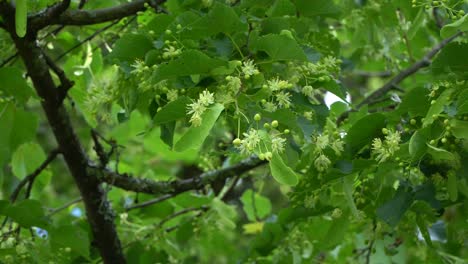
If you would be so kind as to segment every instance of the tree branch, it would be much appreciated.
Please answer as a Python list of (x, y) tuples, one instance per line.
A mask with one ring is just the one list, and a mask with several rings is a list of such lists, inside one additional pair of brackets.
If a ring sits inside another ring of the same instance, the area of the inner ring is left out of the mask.
[(443, 48), (449, 43), (455, 39), (463, 34), (461, 31), (443, 40), (429, 51), (422, 59), (416, 62), (409, 67), (402, 71), (394, 77), (383, 86), (365, 98), (362, 102), (357, 105), (357, 109), (358, 109), (372, 101), (380, 97), (385, 94), (389, 91), (396, 85), (408, 77), (417, 72), (422, 68), (429, 66), (431, 63), (431, 59)]
[(166, 200), (175, 196), (177, 195), (167, 194), (162, 196), (161, 196), (154, 199), (148, 200), (144, 202), (140, 203), (131, 206), (125, 207), (126, 211), (128, 211), (136, 209), (141, 208), (155, 204)]
[(34, 171), (30, 174), (28, 175), (20, 181), (10, 196), (10, 200), (12, 203), (16, 201), (19, 194), (22, 188), (29, 182), (31, 187), (38, 174), (39, 175), (60, 153), (61, 152), (57, 149), (53, 149), (49, 154), (45, 161)]
[(68, 91), (74, 84), (74, 82), (68, 79), (65, 73), (44, 51), (43, 54), (47, 64), (58, 77), (60, 81), (60, 85), (58, 87), (59, 91), (58, 92), (58, 99), (59, 103), (63, 102), (63, 101), (67, 95)]
[(266, 163), (266, 161), (262, 161), (256, 157), (250, 157), (234, 165), (216, 170), (203, 173), (201, 175), (187, 179), (168, 181), (154, 181), (142, 178), (135, 178), (128, 174), (119, 174), (109, 170), (101, 170), (101, 179), (105, 182), (126, 190), (150, 194), (165, 194), (176, 195), (187, 191), (200, 189), (209, 184), (217, 180), (225, 179), (242, 174), (259, 166)]
[(59, 16), (55, 17), (49, 16), (36, 16), (31, 18), (31, 22), (37, 30), (49, 25), (59, 24), (60, 25), (89, 25), (102, 23), (111, 21), (134, 15), (138, 12), (146, 10), (145, 3), (148, 3), (152, 6), (156, 7), (165, 2), (165, 0), (136, 0), (131, 2), (112, 7), (93, 10), (68, 10), (64, 12)]
[(57, 208), (51, 209), (49, 213), (48, 212), (47, 217), (53, 216), (55, 214), (65, 209), (74, 204), (81, 202), (83, 200), (82, 197), (80, 197), (75, 199), (71, 201), (70, 201), (63, 205)]
[(0, 3), (0, 13), (7, 25), (10, 36), (14, 42), (27, 70), (28, 75), (31, 79), (38, 96), (41, 98), (42, 107), (45, 113), (61, 152), (79, 190), (83, 200), (86, 209), (86, 213), (92, 232), (94, 239), (94, 244), (99, 251), (104, 263), (120, 264), (126, 262), (117, 233), (114, 222), (114, 214), (107, 199), (106, 195), (101, 186), (96, 174), (87, 166), (89, 160), (74, 129), (68, 114), (64, 106), (60, 103), (58, 95), (58, 90), (53, 80), (46, 60), (41, 49), (38, 45), (35, 34), (27, 34), (25, 38), (19, 38), (16, 34), (14, 28), (14, 12), (8, 12), (3, 9), (4, 4)]

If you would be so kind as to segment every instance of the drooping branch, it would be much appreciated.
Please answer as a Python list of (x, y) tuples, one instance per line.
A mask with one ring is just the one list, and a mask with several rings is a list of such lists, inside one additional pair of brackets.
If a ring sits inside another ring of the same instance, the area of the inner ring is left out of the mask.
[(169, 181), (155, 181), (147, 179), (133, 177), (128, 174), (119, 174), (109, 170), (102, 170), (101, 179), (105, 182), (126, 190), (150, 194), (167, 194), (176, 195), (187, 191), (200, 189), (217, 180), (225, 179), (239, 175), (251, 170), (267, 162), (261, 160), (256, 157), (250, 157), (234, 165), (224, 168), (203, 173), (200, 175), (188, 179)]
[(55, 149), (50, 152), (48, 156), (40, 166), (34, 171), (30, 174), (23, 178), (18, 184), (10, 196), (10, 200), (11, 202), (15, 202), (16, 201), (19, 194), (24, 186), (29, 182), (31, 187), (33, 185), (32, 184), (36, 178), (60, 153), (59, 149)]
[(112, 7), (92, 10), (68, 10), (64, 12), (59, 16), (55, 17), (51, 16), (35, 16), (30, 19), (36, 30), (43, 28), (49, 25), (89, 25), (102, 23), (120, 19), (130, 16), (135, 15), (137, 12), (146, 10), (145, 3), (149, 4), (154, 7), (156, 7), (165, 2), (165, 0), (137, 0)]
[(391, 79), (380, 88), (365, 98), (362, 102), (358, 104), (356, 108), (358, 109), (372, 101), (384, 95), (389, 91), (396, 85), (408, 77), (419, 71), (421, 69), (429, 66), (433, 57), (443, 48), (449, 43), (455, 39), (463, 34), (461, 31), (443, 40), (438, 44), (431, 49), (422, 59), (416, 62), (407, 68)]

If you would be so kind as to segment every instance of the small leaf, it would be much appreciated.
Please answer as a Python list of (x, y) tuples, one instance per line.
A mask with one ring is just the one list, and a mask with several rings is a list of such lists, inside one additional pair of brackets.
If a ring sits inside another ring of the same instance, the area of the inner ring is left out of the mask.
[(450, 43), (442, 49), (436, 57), (431, 65), (432, 73), (436, 75), (457, 74), (459, 79), (468, 79), (468, 43)]
[(346, 144), (348, 145), (352, 152), (357, 152), (363, 147), (370, 142), (380, 134), (382, 129), (385, 124), (385, 116), (379, 113), (370, 114), (365, 116), (356, 122), (349, 130), (345, 139)]
[(173, 139), (176, 122), (171, 122), (169, 123), (165, 123), (161, 125), (161, 128), (160, 139), (171, 148), (173, 147)]
[(202, 117), (202, 124), (197, 127), (191, 126), (186, 132), (176, 143), (174, 149), (176, 151), (182, 151), (190, 149), (199, 149), (205, 140), (212, 128), (216, 122), (219, 116), (224, 109), (224, 106), (220, 104), (215, 104), (215, 105), (206, 110)]
[(58, 250), (61, 248), (69, 248), (76, 253), (86, 258), (90, 257), (89, 256), (90, 244), (89, 237), (86, 231), (82, 228), (78, 226), (68, 225), (65, 225), (53, 228), (49, 231), (51, 244), (54, 250)]
[(165, 64), (159, 66), (155, 72), (153, 76), (156, 82), (163, 80), (180, 76), (188, 76), (198, 74), (205, 74), (218, 67), (227, 65), (227, 62), (220, 60), (211, 58), (205, 54), (197, 50), (189, 50), (184, 52), (176, 59)]
[(28, 11), (27, 0), (16, 0), (16, 12), (15, 16), (16, 34), (21, 38), (25, 36), (26, 35), (27, 27), (27, 13)]
[(247, 216), (250, 221), (254, 221), (258, 219), (256, 218), (262, 219), (268, 216), (271, 212), (272, 206), (270, 201), (268, 198), (264, 197), (257, 193), (255, 193), (250, 189), (245, 191), (241, 197), (241, 200), (243, 205), (243, 209)]
[(450, 100), (451, 92), (452, 94), (452, 89), (448, 89), (443, 92), (431, 106), (428, 111), (425, 118), (424, 117), (423, 127), (425, 127), (433, 123), (434, 121), (434, 116), (436, 116), (443, 112), (444, 108), (444, 106), (448, 104)]
[(377, 216), (384, 221), (390, 225), (395, 227), (403, 216), (405, 212), (409, 209), (412, 204), (414, 200), (413, 194), (411, 192), (407, 192), (404, 187), (400, 187), (397, 191), (393, 198), (382, 205), (377, 209)]
[(6, 209), (6, 215), (10, 217), (21, 226), (27, 228), (34, 226), (41, 227), (46, 227), (47, 223), (45, 220), (45, 216), (44, 211), (40, 202), (36, 200), (27, 199), (19, 202), (17, 204), (11, 205)]
[(296, 173), (289, 167), (286, 165), (280, 155), (276, 153), (274, 153), (270, 162), (270, 168), (273, 178), (281, 184), (283, 184), (293, 186), (297, 184), (298, 182), (298, 177)]
[(455, 34), (459, 31), (468, 31), (468, 14), (466, 14), (466, 15), (454, 22), (446, 25), (441, 29), (440, 33), (443, 38), (447, 38)]
[(22, 72), (19, 68), (13, 67), (2, 67), (0, 70), (0, 77), (1, 83), (0, 88), (0, 92), (3, 92), (3, 96), (11, 96), (15, 98), (20, 104), (25, 104), (28, 100), (33, 94), (31, 87), (27, 83), (26, 78), (23, 79)]
[(127, 62), (131, 64), (137, 59), (143, 60), (147, 52), (153, 48), (152, 40), (145, 35), (141, 34), (135, 34), (131, 33), (124, 35), (119, 39), (115, 42), (112, 52), (108, 56), (111, 61), (116, 60), (120, 62)]
[(159, 124), (169, 123), (183, 118), (186, 117), (186, 109), (187, 105), (191, 102), (189, 98), (185, 96), (181, 97), (180, 96), (177, 100), (170, 102), (161, 108), (156, 114), (153, 120), (155, 125), (161, 125)]
[(316, 0), (312, 1), (308, 0), (295, 0), (296, 7), (299, 13), (305, 16), (313, 17), (317, 16), (330, 17), (338, 17), (341, 13), (340, 8), (336, 5), (335, 5), (334, 1), (326, 0)]
[(417, 130), (412, 136), (409, 143), (409, 152), (413, 160), (414, 161), (418, 161), (425, 153), (427, 149), (426, 143), (427, 141), (427, 137), (426, 130)]
[(468, 121), (463, 121), (454, 119), (452, 120), (451, 120), (450, 124), (452, 127), (452, 134), (457, 138), (464, 139), (468, 139)]
[(308, 61), (307, 57), (302, 49), (295, 40), (287, 36), (279, 34), (268, 34), (268, 35), (260, 37), (251, 45), (252, 49), (266, 52), (272, 60), (280, 61), (281, 60), (293, 60)]
[(20, 179), (23, 179), (27, 175), (31, 173), (42, 164), (46, 157), (41, 147), (36, 143), (27, 143), (22, 145), (17, 149), (13, 155), (11, 163), (13, 173)]
[(437, 161), (437, 160), (454, 161), (456, 162), (457, 160), (456, 156), (450, 152), (444, 149), (438, 148), (426, 143), (426, 144), (428, 148), (428, 153), (432, 155), (433, 159)]
[(242, 226), (244, 230), (244, 234), (257, 234), (262, 232), (264, 224), (263, 222), (255, 222), (251, 223), (245, 224)]

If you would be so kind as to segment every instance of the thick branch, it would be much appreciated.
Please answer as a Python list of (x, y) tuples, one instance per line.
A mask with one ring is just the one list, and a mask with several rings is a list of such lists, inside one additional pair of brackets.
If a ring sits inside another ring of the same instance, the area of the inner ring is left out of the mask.
[(356, 108), (358, 109), (367, 104), (382, 96), (392, 89), (396, 85), (408, 77), (417, 72), (422, 68), (429, 66), (433, 57), (443, 48), (449, 43), (455, 39), (463, 34), (463, 32), (457, 32), (457, 33), (445, 39), (438, 44), (434, 47), (420, 60), (416, 62), (409, 67), (402, 71), (394, 77), (383, 86), (365, 98), (362, 102), (358, 104)]
[(31, 79), (38, 96), (42, 99), (41, 104), (58, 144), (60, 150), (73, 177), (83, 199), (86, 210), (86, 214), (90, 225), (96, 246), (102, 257), (104, 263), (120, 264), (126, 262), (124, 256), (113, 220), (114, 216), (97, 176), (87, 165), (89, 161), (87, 156), (83, 150), (81, 143), (74, 130), (70, 119), (66, 110), (59, 100), (58, 90), (51, 76), (50, 69), (34, 34), (27, 34), (25, 38), (18, 38), (14, 29), (14, 13), (6, 12), (2, 9), (5, 5), (0, 2), (0, 12), (6, 24), (11, 37), (26, 67), (28, 75)]
[(109, 170), (102, 171), (102, 180), (117, 187), (127, 190), (132, 191), (151, 194), (169, 194), (174, 195), (191, 190), (195, 190), (200, 189), (209, 184), (217, 180), (225, 179), (242, 174), (255, 168), (265, 163), (265, 161), (261, 161), (256, 157), (250, 157), (234, 165), (224, 168), (204, 173), (198, 176), (187, 179), (171, 181), (162, 181), (158, 182), (142, 178), (135, 178), (128, 174), (119, 174)]
[(31, 22), (37, 30), (49, 25), (59, 24), (60, 25), (89, 25), (102, 23), (111, 21), (134, 15), (138, 12), (145, 10), (145, 3), (149, 3), (153, 6), (157, 6), (165, 2), (165, 0), (157, 0), (153, 1), (145, 0), (136, 0), (131, 2), (108, 8), (92, 10), (68, 10), (64, 12), (59, 16), (53, 17), (36, 16), (31, 18)]

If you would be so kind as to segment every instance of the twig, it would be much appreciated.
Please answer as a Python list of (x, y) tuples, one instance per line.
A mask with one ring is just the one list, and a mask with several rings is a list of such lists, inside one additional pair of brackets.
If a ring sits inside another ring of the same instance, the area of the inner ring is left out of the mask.
[(54, 61), (57, 62), (69, 53), (82, 45), (88, 41), (92, 40), (94, 38), (106, 30), (118, 23), (121, 20), (116, 20), (111, 23), (98, 30), (91, 35), (81, 41), (58, 56)]
[(337, 123), (341, 123), (350, 113), (355, 111), (386, 94), (389, 91), (398, 85), (403, 80), (419, 71), (421, 68), (428, 67), (431, 63), (431, 59), (443, 48), (449, 43), (458, 37), (464, 34), (464, 32), (460, 31), (455, 34), (443, 40), (438, 44), (431, 49), (422, 59), (416, 62), (392, 78), (380, 88), (375, 91), (369, 95), (360, 103), (356, 105), (355, 109), (349, 110), (345, 112), (337, 118)]
[(33, 182), (38, 175), (55, 159), (60, 152), (58, 149), (55, 149), (51, 151), (46, 159), (35, 171), (28, 175), (22, 180), (19, 183), (16, 187), (13, 192), (10, 196), (10, 200), (13, 204), (15, 202), (22, 188), (29, 182)]
[(366, 78), (375, 77), (382, 77), (380, 78), (390, 77), (392, 74), (392, 72), (390, 71), (388, 71), (372, 72), (360, 70), (356, 70), (351, 73), (353, 75), (361, 76)]
[[(266, 163), (255, 156), (252, 156), (234, 165), (216, 170), (210, 171), (187, 179), (168, 181), (155, 181), (143, 178), (136, 178), (129, 174), (120, 174), (108, 169), (103, 170), (96, 167), (97, 173), (101, 173), (100, 178), (105, 182), (113, 184), (115, 186), (126, 190), (151, 194), (169, 194), (176, 195), (188, 191), (201, 189), (207, 185), (215, 181), (230, 178), (244, 173)], [(96, 166), (90, 165), (92, 167)]]
[(176, 195), (167, 194), (157, 198), (146, 201), (141, 203), (135, 204), (136, 205), (125, 207), (126, 211), (128, 211), (149, 206), (154, 204), (159, 203), (175, 196)]
[(370, 241), (368, 248), (368, 250), (366, 256), (366, 264), (370, 264), (370, 257), (372, 253), (373, 246), (375, 242), (375, 234), (377, 226), (376, 220), (374, 218), (373, 223), (373, 227), (372, 231), (373, 233), (373, 237)]
[(227, 190), (219, 195), (220, 200), (226, 202), (228, 195), (233, 191), (237, 184), (240, 179), (240, 176), (242, 175), (236, 175), (231, 184)]
[(434, 16), (436, 26), (440, 29), (444, 26), (444, 23), (442, 19), (439, 14), (439, 9), (438, 7), (434, 7), (432, 10), (433, 18)]
[(48, 217), (49, 217), (65, 209), (74, 204), (81, 202), (84, 199), (81, 197), (79, 197), (57, 208), (51, 210), (47, 216)]
[(6, 59), (0, 64), (0, 68), (3, 67), (18, 56), (18, 53), (16, 53), (12, 55)]
[(60, 105), (66, 97), (69, 89), (74, 86), (74, 81), (68, 79), (65, 73), (48, 55), (43, 51), (43, 55), (45, 59), (47, 64), (58, 77), (60, 81), (60, 85), (58, 87), (58, 104)]
[(357, 106), (358, 109), (367, 104), (371, 101), (383, 95), (406, 78), (410, 76), (418, 71), (422, 68), (429, 66), (431, 63), (431, 59), (443, 48), (449, 43), (464, 33), (460, 31), (455, 34), (445, 39), (438, 44), (434, 47), (420, 60), (416, 62), (409, 67), (402, 71), (383, 86), (368, 96), (360, 103)]
[(182, 210), (176, 212), (168, 216), (162, 220), (157, 224), (159, 226), (157, 227), (162, 227), (165, 223), (179, 216), (189, 213), (189, 212), (198, 211), (202, 210), (203, 211), (207, 210), (209, 208), (206, 206), (200, 206), (202, 207), (198, 207), (186, 208)]
[(92, 129), (91, 131), (91, 135), (94, 142), (94, 146), (93, 148), (98, 156), (100, 163), (101, 167), (104, 168), (107, 164), (109, 160), (109, 156), (108, 155), (105, 151), (101, 143), (99, 142), (99, 138), (100, 136), (96, 130)]

